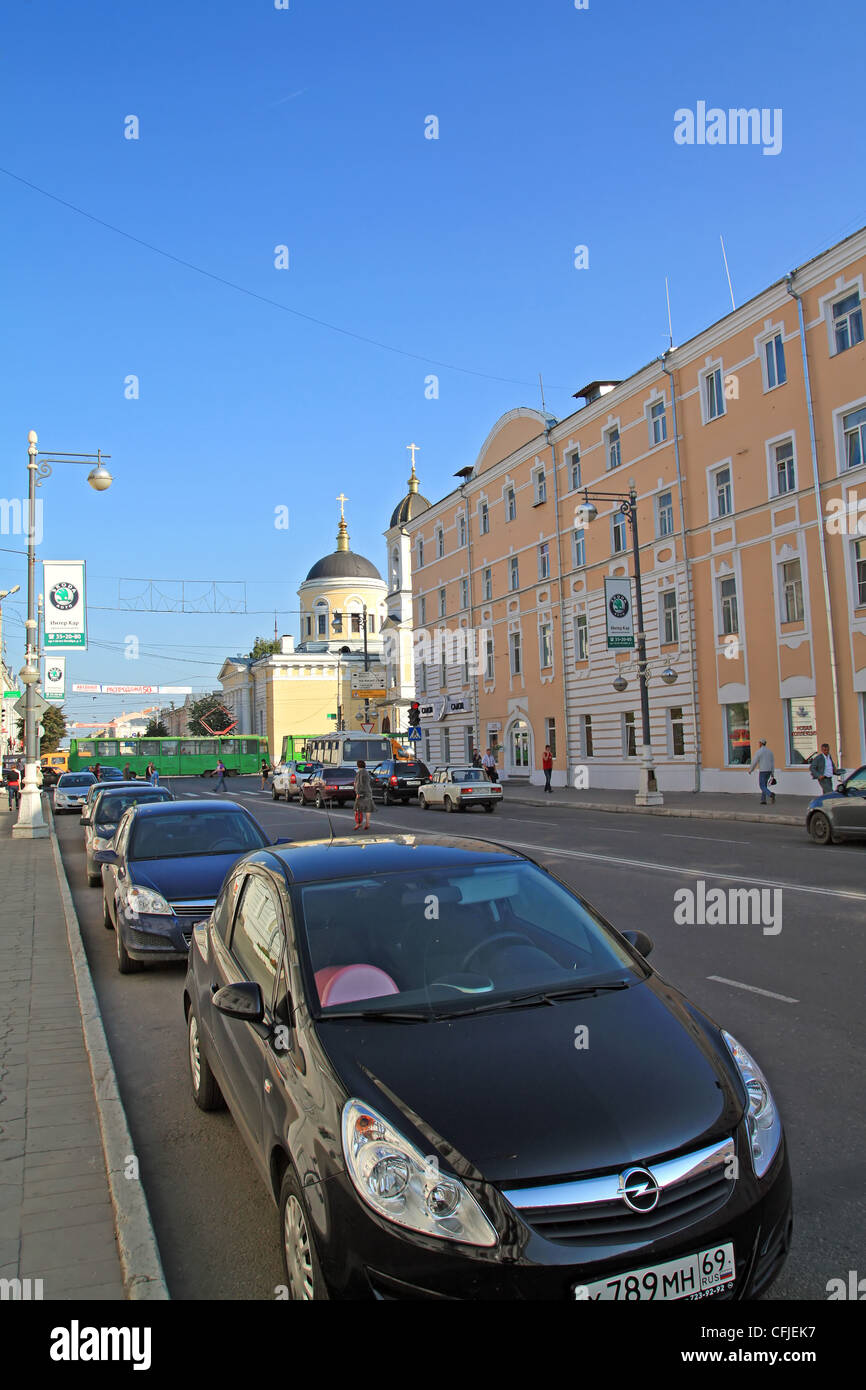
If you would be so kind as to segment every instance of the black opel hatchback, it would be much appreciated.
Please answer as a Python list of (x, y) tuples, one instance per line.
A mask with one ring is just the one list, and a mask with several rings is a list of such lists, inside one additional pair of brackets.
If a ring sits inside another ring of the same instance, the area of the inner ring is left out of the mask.
[(397, 834), (373, 839), (304, 842), (250, 853), (232, 868), (210, 919), (195, 927), (184, 994), (194, 1101), (205, 1111), (227, 1103), (277, 1204), (288, 1290), (295, 1299), (740, 1299), (766, 1291), (784, 1263), (792, 1230), (790, 1175), (780, 1117), (765, 1077), (748, 1052), (646, 964), (651, 941), (640, 933), (620, 934), (549, 872), (513, 851), (483, 841)]

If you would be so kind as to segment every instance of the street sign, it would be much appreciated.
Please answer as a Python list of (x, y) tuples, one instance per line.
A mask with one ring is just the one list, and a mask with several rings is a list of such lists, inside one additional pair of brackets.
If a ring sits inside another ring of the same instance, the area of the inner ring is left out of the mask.
[[(37, 717), (41, 717), (45, 711), (51, 708), (50, 703), (44, 699), (38, 691), (34, 691), (34, 709)], [(26, 712), (26, 699), (23, 695), (16, 703), (14, 707), (15, 711), (23, 717)]]
[(5, 699), (18, 699), (21, 695), (21, 691), (17, 689), (15, 690), (4, 690), (2, 698)]
[(385, 699), (387, 692), (383, 685), (377, 685), (374, 687), (357, 685), (353, 677), (351, 693), (353, 699)]
[(336, 720), (337, 716), (335, 713), (330, 713), (326, 715), (326, 718), (330, 720)]
[(627, 576), (620, 579), (605, 577), (604, 582), (607, 642), (608, 649), (634, 649), (635, 643), (632, 604), (632, 592), (631, 579)]
[(421, 730), (417, 727), (410, 727), (406, 735), (407, 739), (410, 741), (416, 742), (421, 741)]
[(371, 734), (374, 732), (375, 724), (367, 722), (369, 723), (362, 723), (361, 726), (362, 731), (366, 734)]

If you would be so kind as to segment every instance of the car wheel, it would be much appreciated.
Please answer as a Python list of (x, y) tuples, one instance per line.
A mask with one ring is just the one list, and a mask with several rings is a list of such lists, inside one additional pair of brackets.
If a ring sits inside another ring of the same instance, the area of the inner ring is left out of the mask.
[(452, 813), (456, 810), (453, 802), (451, 798), (445, 795), (444, 800), (444, 808), (447, 813)]
[(279, 800), (279, 795), (276, 788), (272, 785), (271, 792), (272, 790), (272, 801), (276, 801)]
[(492, 803), (484, 803), (484, 811), (487, 813), (492, 813), (495, 809), (495, 805)]
[(101, 882), (101, 873), (95, 873), (88, 871), (87, 874), (87, 882), (90, 887), (98, 887)]
[(295, 1172), (290, 1166), (283, 1177), (279, 1205), (283, 1262), (289, 1296), (292, 1301), (323, 1301), (329, 1297), (310, 1230), (310, 1224), (301, 1190)]
[(103, 924), (106, 930), (114, 930), (114, 925), (111, 917), (107, 899), (103, 893)]
[(316, 809), (324, 809), (324, 802), (320, 791), (316, 791), (315, 802)]
[(814, 812), (809, 824), (809, 832), (812, 838), (817, 844), (826, 845), (835, 842), (830, 821), (823, 812)]
[(122, 933), (119, 922), (115, 929), (117, 969), (123, 975), (140, 972), (142, 968), (142, 963), (131, 958), (128, 953), (122, 938)]
[(212, 1111), (224, 1108), (225, 1104), (222, 1094), (208, 1063), (202, 1045), (197, 1015), (191, 1006), (188, 1017), (188, 1057), (193, 1098), (197, 1106), (204, 1111)]
[(419, 793), (418, 802), (420, 808), (425, 811), (429, 810), (429, 804), (427, 800), (424, 795)]
[(394, 804), (389, 791), (386, 787), (383, 791), (382, 801), (385, 808), (389, 807)]

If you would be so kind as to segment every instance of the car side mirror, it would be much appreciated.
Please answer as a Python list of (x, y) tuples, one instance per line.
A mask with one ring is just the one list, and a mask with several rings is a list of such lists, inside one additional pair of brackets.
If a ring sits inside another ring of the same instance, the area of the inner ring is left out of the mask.
[(96, 850), (93, 855), (94, 862), (103, 865), (117, 866), (120, 862), (117, 853), (112, 849), (106, 849), (104, 850)]
[(91, 817), (83, 815), (80, 818), (80, 823), (85, 826), (91, 825)]
[(649, 956), (654, 947), (654, 942), (647, 934), (641, 931), (633, 931), (629, 930), (622, 933), (626, 940), (645, 958)]
[(262, 1022), (264, 1017), (264, 1002), (260, 986), (255, 982), (243, 981), (223, 986), (213, 996), (213, 1004), (225, 1016), (241, 1020), (253, 1024)]

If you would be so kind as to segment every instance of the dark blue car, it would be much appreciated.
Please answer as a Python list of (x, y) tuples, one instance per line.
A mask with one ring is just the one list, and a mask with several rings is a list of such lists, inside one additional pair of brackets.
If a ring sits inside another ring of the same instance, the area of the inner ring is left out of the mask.
[(130, 806), (119, 823), (112, 848), (96, 852), (93, 857), (102, 867), (105, 928), (115, 930), (118, 971), (124, 975), (141, 969), (144, 963), (186, 959), (194, 924), (210, 915), (226, 874), (240, 856), (271, 843), (263, 828), (244, 808), (233, 802), (204, 799)]

